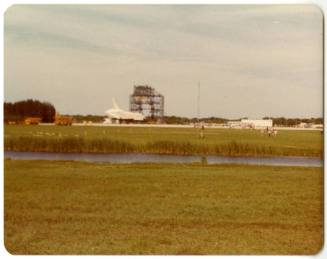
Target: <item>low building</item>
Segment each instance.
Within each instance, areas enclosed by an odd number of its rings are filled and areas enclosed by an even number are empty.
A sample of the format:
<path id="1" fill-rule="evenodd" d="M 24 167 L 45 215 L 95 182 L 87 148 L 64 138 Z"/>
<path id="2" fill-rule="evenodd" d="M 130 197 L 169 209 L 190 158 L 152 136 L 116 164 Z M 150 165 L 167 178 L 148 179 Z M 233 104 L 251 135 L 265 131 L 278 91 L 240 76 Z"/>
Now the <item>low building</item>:
<path id="1" fill-rule="evenodd" d="M 228 121 L 227 124 L 228 127 L 233 128 L 240 128 L 241 126 L 241 121 Z"/>
<path id="2" fill-rule="evenodd" d="M 241 122 L 241 126 L 244 128 L 271 128 L 273 125 L 273 120 L 269 119 L 263 120 L 265 119 L 258 120 L 242 119 Z"/>
<path id="3" fill-rule="evenodd" d="M 295 126 L 298 128 L 309 128 L 311 125 L 309 123 L 303 122 L 301 122 L 297 125 Z"/>
<path id="4" fill-rule="evenodd" d="M 312 127 L 313 128 L 319 129 L 323 129 L 323 124 L 313 124 Z"/>

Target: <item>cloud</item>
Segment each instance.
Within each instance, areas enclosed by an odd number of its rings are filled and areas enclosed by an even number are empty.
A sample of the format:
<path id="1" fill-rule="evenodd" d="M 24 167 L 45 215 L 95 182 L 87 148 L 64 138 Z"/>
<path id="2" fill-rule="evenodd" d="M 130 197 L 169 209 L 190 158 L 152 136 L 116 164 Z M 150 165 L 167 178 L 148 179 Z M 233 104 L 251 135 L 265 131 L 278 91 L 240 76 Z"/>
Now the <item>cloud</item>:
<path id="1" fill-rule="evenodd" d="M 203 98 L 208 101 L 202 107 L 204 114 L 218 116 L 236 116 L 244 112 L 250 115 L 275 113 L 300 114 L 322 114 L 322 102 L 316 98 L 322 90 L 322 16 L 318 7 L 301 5 L 248 6 L 164 5 L 159 6 L 91 5 L 14 5 L 5 14 L 5 54 L 6 98 L 12 99 L 20 97 L 27 93 L 40 96 L 44 99 L 53 98 L 65 113 L 88 113 L 90 108 L 95 113 L 101 113 L 105 108 L 106 100 L 115 95 L 125 107 L 128 107 L 128 99 L 133 83 L 139 82 L 152 84 L 167 96 L 167 113 L 194 116 L 196 111 L 192 103 L 197 99 L 193 88 L 199 80 L 203 83 Z M 303 96 L 285 95 L 285 89 L 301 92 Z M 249 104 L 244 100 L 244 96 L 256 99 L 261 111 L 255 105 L 255 100 Z M 311 104 L 309 111 L 301 106 L 304 101 Z M 60 98 L 61 91 L 71 98 L 65 100 Z M 280 101 L 281 109 L 273 102 L 269 98 Z M 190 103 L 180 104 L 180 99 L 189 99 Z M 99 99 L 99 104 L 89 99 L 90 96 Z M 85 107 L 84 103 L 92 102 L 92 108 Z M 94 92 L 101 93 L 98 97 L 94 96 Z M 269 96 L 264 96 L 265 90 L 269 92 Z"/>
<path id="2" fill-rule="evenodd" d="M 97 45 L 89 41 L 77 38 L 70 36 L 43 31 L 24 25 L 7 25 L 5 28 L 5 34 L 6 36 L 5 40 L 7 44 L 13 44 L 27 46 L 31 46 L 37 49 L 41 47 L 62 48 L 67 48 L 71 50 L 78 50 L 95 52 L 100 53 L 104 53 L 108 52 L 108 48 L 105 48 Z M 114 53 L 114 51 L 111 52 Z"/>

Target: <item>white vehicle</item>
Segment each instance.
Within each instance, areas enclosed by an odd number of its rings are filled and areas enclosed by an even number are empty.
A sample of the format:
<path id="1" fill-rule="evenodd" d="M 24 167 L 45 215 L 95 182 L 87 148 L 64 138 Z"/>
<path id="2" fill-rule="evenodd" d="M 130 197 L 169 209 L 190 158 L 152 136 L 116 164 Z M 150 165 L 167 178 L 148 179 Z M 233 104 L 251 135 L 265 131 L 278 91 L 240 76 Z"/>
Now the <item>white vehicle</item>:
<path id="1" fill-rule="evenodd" d="M 104 123 L 114 123 L 116 122 L 121 123 L 126 122 L 126 123 L 138 121 L 143 121 L 145 117 L 143 114 L 135 112 L 131 112 L 122 110 L 117 104 L 114 98 L 112 100 L 113 106 L 114 107 L 106 111 L 106 114 L 108 117 L 105 121 Z"/>

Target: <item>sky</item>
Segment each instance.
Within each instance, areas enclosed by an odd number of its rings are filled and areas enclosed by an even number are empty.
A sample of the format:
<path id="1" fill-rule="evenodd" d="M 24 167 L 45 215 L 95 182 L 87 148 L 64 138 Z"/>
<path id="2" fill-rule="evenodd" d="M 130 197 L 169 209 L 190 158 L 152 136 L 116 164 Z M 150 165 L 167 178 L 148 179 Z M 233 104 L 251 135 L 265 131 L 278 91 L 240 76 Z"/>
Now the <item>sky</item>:
<path id="1" fill-rule="evenodd" d="M 220 117 L 232 119 L 244 117 L 256 119 L 264 117 L 322 117 L 323 109 L 323 17 L 319 8 L 313 5 L 137 5 L 13 5 L 5 12 L 4 45 L 4 100 L 13 102 L 30 98 L 51 102 L 61 114 L 89 114 L 104 115 L 106 110 L 112 107 L 111 99 L 114 98 L 123 109 L 129 110 L 129 95 L 133 93 L 133 85 L 145 84 L 150 85 L 165 96 L 165 115 L 171 115 L 193 117 L 197 117 L 198 84 L 200 84 L 200 117 Z"/>

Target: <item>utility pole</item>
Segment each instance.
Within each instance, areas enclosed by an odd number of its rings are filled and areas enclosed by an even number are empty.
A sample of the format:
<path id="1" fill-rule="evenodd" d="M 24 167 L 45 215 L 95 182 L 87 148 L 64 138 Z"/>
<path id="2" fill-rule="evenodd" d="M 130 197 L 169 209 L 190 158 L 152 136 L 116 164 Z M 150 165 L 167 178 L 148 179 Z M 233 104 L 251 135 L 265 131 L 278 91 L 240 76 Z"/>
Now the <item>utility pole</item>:
<path id="1" fill-rule="evenodd" d="M 197 104 L 197 114 L 198 126 L 200 129 L 200 138 L 203 139 L 204 137 L 204 127 L 205 126 L 201 125 L 200 120 L 200 115 L 201 117 L 200 110 L 200 80 L 198 83 L 198 89 Z"/>
<path id="2" fill-rule="evenodd" d="M 197 118 L 199 122 L 200 120 L 200 80 L 198 83 L 198 87 L 197 102 Z"/>

